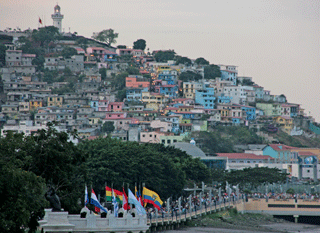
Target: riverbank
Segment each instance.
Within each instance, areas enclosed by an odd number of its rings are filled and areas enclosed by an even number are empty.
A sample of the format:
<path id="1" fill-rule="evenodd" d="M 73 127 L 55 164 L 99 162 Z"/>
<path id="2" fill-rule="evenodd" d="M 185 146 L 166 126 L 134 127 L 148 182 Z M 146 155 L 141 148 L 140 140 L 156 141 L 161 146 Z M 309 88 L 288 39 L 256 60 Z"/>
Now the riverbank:
<path id="1" fill-rule="evenodd" d="M 226 232 L 238 233 L 253 232 L 261 233 L 270 232 L 290 232 L 294 233 L 296 232 L 311 233 L 320 232 L 320 225 L 301 224 L 301 223 L 298 224 L 281 219 L 275 218 L 269 215 L 259 214 L 242 214 L 238 213 L 234 208 L 230 210 L 203 216 L 202 217 L 188 222 L 187 226 L 178 230 L 170 231 L 163 231 L 166 233 L 190 233 L 188 232 L 204 233 L 215 232 L 219 233 Z"/>

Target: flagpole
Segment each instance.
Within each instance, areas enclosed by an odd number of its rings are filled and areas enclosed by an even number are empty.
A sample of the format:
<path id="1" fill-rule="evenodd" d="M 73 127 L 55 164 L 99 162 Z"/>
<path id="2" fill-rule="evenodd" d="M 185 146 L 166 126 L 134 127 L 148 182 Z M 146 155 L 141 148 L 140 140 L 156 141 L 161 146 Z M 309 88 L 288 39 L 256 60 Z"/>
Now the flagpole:
<path id="1" fill-rule="evenodd" d="M 132 210 L 132 205 L 133 204 L 129 203 L 129 183 L 127 183 L 127 187 L 128 199 L 128 203 L 130 207 L 130 210 Z"/>
<path id="2" fill-rule="evenodd" d="M 144 201 L 143 194 L 144 189 L 145 185 L 145 183 L 142 183 L 142 201 Z"/>
<path id="3" fill-rule="evenodd" d="M 87 197 L 86 196 L 87 194 L 85 192 L 84 204 L 86 207 L 86 201 Z M 85 191 L 88 192 L 86 182 L 85 184 Z"/>
<path id="4" fill-rule="evenodd" d="M 105 188 L 104 186 L 105 196 L 105 203 L 107 207 L 107 197 L 106 192 L 107 182 L 105 182 Z"/>

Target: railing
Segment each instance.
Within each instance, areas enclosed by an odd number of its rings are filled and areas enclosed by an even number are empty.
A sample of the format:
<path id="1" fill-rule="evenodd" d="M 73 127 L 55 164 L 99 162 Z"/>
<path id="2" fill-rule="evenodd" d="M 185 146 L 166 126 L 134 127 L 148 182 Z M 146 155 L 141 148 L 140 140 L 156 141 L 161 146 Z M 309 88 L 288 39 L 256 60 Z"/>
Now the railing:
<path id="1" fill-rule="evenodd" d="M 147 213 L 147 224 L 150 225 L 161 225 L 173 223 L 179 223 L 188 219 L 191 219 L 195 217 L 200 216 L 203 214 L 220 211 L 223 209 L 230 208 L 236 206 L 236 205 L 241 203 L 245 200 L 241 199 L 233 200 L 227 200 L 219 202 L 220 201 L 213 201 L 209 203 L 204 202 L 203 204 L 193 206 L 192 208 L 185 209 L 181 210 L 175 209 L 168 212 L 164 212 L 158 213 L 157 209 L 156 211 L 151 213 Z"/>

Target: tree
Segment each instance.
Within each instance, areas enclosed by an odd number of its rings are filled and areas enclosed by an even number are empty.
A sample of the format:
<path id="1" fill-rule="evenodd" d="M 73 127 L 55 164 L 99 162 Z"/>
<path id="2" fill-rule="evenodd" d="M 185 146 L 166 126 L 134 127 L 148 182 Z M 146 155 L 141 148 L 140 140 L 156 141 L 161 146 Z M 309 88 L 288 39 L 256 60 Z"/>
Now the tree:
<path id="1" fill-rule="evenodd" d="M 77 55 L 77 50 L 75 48 L 71 47 L 66 47 L 61 51 L 61 55 L 65 58 L 70 58 L 74 55 Z"/>
<path id="2" fill-rule="evenodd" d="M 59 74 L 57 70 L 52 70 L 46 69 L 44 70 L 43 81 L 48 83 L 50 83 L 48 84 L 55 82 L 56 80 L 59 76 Z"/>
<path id="3" fill-rule="evenodd" d="M 158 51 L 154 56 L 157 62 L 167 62 L 169 60 L 173 60 L 175 56 L 175 52 L 172 50 L 169 50 L 165 51 Z"/>
<path id="4" fill-rule="evenodd" d="M 129 75 L 139 75 L 140 74 L 139 69 L 131 66 L 129 66 L 126 70 L 127 73 L 128 71 Z"/>
<path id="5" fill-rule="evenodd" d="M 0 192 L 1 198 L 0 225 L 0 232 L 24 232 L 26 226 L 32 227 L 29 232 L 35 232 L 37 223 L 33 224 L 30 220 L 35 218 L 36 219 L 43 217 L 43 209 L 46 205 L 46 201 L 44 197 L 45 189 L 45 180 L 42 178 L 37 176 L 32 172 L 23 170 L 14 166 L 8 164 L 4 164 L 2 160 L 0 167 Z"/>
<path id="6" fill-rule="evenodd" d="M 102 31 L 97 34 L 95 34 L 91 37 L 99 41 L 107 43 L 108 46 L 112 46 L 110 45 L 116 43 L 116 38 L 118 38 L 118 33 L 115 33 L 113 29 L 107 29 Z"/>
<path id="7" fill-rule="evenodd" d="M 116 90 L 120 90 L 125 88 L 126 82 L 126 77 L 128 77 L 129 73 L 125 72 L 118 74 L 114 77 L 113 78 L 111 81 L 111 87 Z"/>
<path id="8" fill-rule="evenodd" d="M 104 123 L 102 127 L 102 131 L 108 133 L 108 134 L 114 131 L 115 127 L 114 126 L 114 122 L 108 121 Z"/>
<path id="9" fill-rule="evenodd" d="M 198 57 L 195 61 L 196 64 L 201 65 L 209 65 L 209 61 L 208 61 L 205 59 L 201 57 L 199 59 Z"/>
<path id="10" fill-rule="evenodd" d="M 7 49 L 5 45 L 1 44 L 0 45 L 0 67 L 3 65 L 5 65 L 5 59 L 6 51 Z"/>
<path id="11" fill-rule="evenodd" d="M 185 71 L 187 72 L 183 72 L 179 75 L 179 79 L 183 81 L 184 82 L 192 81 L 196 81 L 202 79 L 202 76 L 201 75 L 191 71 Z"/>
<path id="12" fill-rule="evenodd" d="M 233 170 L 228 173 L 226 173 L 226 175 L 225 179 L 231 184 L 235 185 L 240 184 L 240 187 L 245 188 L 243 187 L 248 187 L 251 189 L 259 186 L 264 184 L 281 183 L 285 182 L 288 174 L 277 168 L 259 167 L 255 167 L 253 168 L 246 168 L 242 170 Z"/>
<path id="13" fill-rule="evenodd" d="M 191 59 L 187 58 L 189 57 L 176 56 L 175 59 L 177 65 L 179 64 L 183 64 L 187 66 L 190 66 L 192 63 Z"/>
<path id="14" fill-rule="evenodd" d="M 125 88 L 123 89 L 118 91 L 116 95 L 116 97 L 117 101 L 122 102 L 126 97 L 126 89 Z"/>
<path id="15" fill-rule="evenodd" d="M 101 79 L 104 80 L 105 80 L 107 76 L 106 71 L 107 73 L 107 69 L 105 68 L 100 68 L 99 71 L 100 76 L 101 74 Z"/>
<path id="16" fill-rule="evenodd" d="M 221 77 L 221 74 L 220 67 L 216 65 L 212 64 L 211 65 L 205 66 L 204 69 L 204 78 L 207 79 L 215 79 L 217 77 Z"/>
<path id="17" fill-rule="evenodd" d="M 86 38 L 82 37 L 79 38 L 78 36 L 77 40 L 76 40 L 79 46 L 86 51 L 86 50 L 88 46 L 88 40 Z"/>
<path id="18" fill-rule="evenodd" d="M 133 43 L 133 49 L 137 49 L 144 50 L 146 47 L 146 41 L 143 39 L 139 39 Z"/>
<path id="19" fill-rule="evenodd" d="M 36 70 L 39 71 L 43 71 L 44 67 L 44 63 L 45 61 L 44 57 L 40 55 L 41 56 L 39 56 L 32 60 L 32 65 L 36 65 Z"/>
<path id="20" fill-rule="evenodd" d="M 125 45 L 118 45 L 117 48 L 120 49 L 126 49 L 128 47 Z"/>
<path id="21" fill-rule="evenodd" d="M 99 192 L 103 193 L 103 187 L 100 186 L 106 182 L 108 184 L 113 183 L 114 187 L 122 187 L 123 182 L 128 183 L 134 187 L 134 182 L 144 182 L 147 187 L 155 191 L 164 199 L 170 196 L 181 194 L 186 180 L 193 180 L 197 182 L 204 179 L 209 178 L 209 172 L 207 168 L 199 159 L 195 159 L 178 149 L 171 147 L 166 147 L 161 144 L 140 144 L 136 142 L 122 142 L 116 139 L 108 138 L 100 138 L 93 140 L 85 141 L 78 146 L 88 155 L 86 162 L 88 170 L 88 182 L 92 183 L 94 190 L 100 190 Z"/>
<path id="22" fill-rule="evenodd" d="M 33 41 L 39 43 L 39 45 L 45 47 L 49 45 L 49 42 L 54 41 L 55 41 L 60 37 L 59 30 L 57 27 L 51 26 L 46 26 L 48 27 L 39 28 L 39 30 L 34 29 L 32 33 L 32 37 Z"/>

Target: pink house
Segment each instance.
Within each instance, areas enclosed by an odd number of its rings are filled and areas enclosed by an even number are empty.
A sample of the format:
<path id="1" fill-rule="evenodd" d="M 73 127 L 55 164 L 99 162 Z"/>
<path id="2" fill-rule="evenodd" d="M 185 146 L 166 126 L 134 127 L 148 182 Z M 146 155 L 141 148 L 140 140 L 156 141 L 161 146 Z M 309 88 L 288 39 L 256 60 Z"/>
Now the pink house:
<path id="1" fill-rule="evenodd" d="M 140 132 L 140 142 L 145 143 L 160 143 L 160 136 L 165 135 L 165 133 L 163 132 L 158 132 L 154 131 L 150 132 L 146 131 L 144 132 Z"/>
<path id="2" fill-rule="evenodd" d="M 111 112 L 121 112 L 124 105 L 124 103 L 122 102 L 110 102 L 108 106 L 108 111 Z"/>
<path id="3" fill-rule="evenodd" d="M 125 112 L 106 112 L 106 115 L 105 120 L 112 120 L 123 119 L 127 117 L 127 113 Z"/>
<path id="4" fill-rule="evenodd" d="M 194 105 L 194 100 L 189 98 L 179 98 L 172 100 L 174 103 L 179 103 L 185 105 Z"/>
<path id="5" fill-rule="evenodd" d="M 108 101 L 106 100 L 99 100 L 98 105 L 98 111 L 108 111 Z"/>

